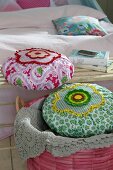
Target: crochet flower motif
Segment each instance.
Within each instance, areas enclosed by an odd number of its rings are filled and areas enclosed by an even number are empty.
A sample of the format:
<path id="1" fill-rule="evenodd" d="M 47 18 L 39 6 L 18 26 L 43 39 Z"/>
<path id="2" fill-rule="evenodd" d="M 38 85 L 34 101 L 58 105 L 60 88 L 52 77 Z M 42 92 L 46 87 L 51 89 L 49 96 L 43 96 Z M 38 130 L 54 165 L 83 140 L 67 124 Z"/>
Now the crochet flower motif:
<path id="1" fill-rule="evenodd" d="M 95 87 L 91 85 L 87 85 L 87 83 L 84 87 L 82 84 L 78 83 L 79 84 L 74 85 L 70 87 L 70 85 L 68 88 L 68 86 L 55 93 L 52 102 L 52 107 L 53 111 L 54 111 L 61 114 L 70 114 L 81 117 L 82 116 L 86 116 L 95 109 L 99 108 L 102 104 L 103 106 L 105 102 L 105 100 L 103 96 Z"/>
<path id="2" fill-rule="evenodd" d="M 42 64 L 46 65 L 51 63 L 58 58 L 62 57 L 60 56 L 62 55 L 58 53 L 53 51 L 39 48 L 32 48 L 30 49 L 20 50 L 15 53 L 16 58 L 16 62 L 22 64 Z"/>
<path id="3" fill-rule="evenodd" d="M 91 96 L 88 92 L 83 90 L 84 89 L 76 90 L 77 89 L 70 91 L 65 95 L 64 100 L 66 103 L 72 106 L 80 106 L 85 105 L 90 101 L 91 97 Z"/>

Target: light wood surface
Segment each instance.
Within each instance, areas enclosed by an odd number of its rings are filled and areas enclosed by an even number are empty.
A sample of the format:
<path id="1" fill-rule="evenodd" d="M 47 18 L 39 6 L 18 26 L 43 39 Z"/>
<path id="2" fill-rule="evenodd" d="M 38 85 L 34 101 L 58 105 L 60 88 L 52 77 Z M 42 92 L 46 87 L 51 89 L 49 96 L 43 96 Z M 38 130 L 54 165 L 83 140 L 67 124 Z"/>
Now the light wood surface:
<path id="1" fill-rule="evenodd" d="M 0 170 L 26 170 L 26 162 L 25 162 L 22 160 L 21 159 L 19 156 L 17 151 L 15 147 L 14 137 L 12 136 L 10 137 L 9 137 L 5 139 L 0 141 Z"/>
<path id="2" fill-rule="evenodd" d="M 11 153 L 9 147 L 10 149 L 10 139 L 8 138 L 2 141 L 0 141 L 0 169 L 3 170 L 12 170 L 12 164 L 11 157 Z"/>
<path id="3" fill-rule="evenodd" d="M 75 72 L 73 77 L 71 81 L 70 79 L 70 82 L 87 82 L 102 81 L 113 80 L 113 73 L 107 73 L 96 71 L 85 69 L 80 69 L 76 68 L 78 69 L 75 68 Z"/>

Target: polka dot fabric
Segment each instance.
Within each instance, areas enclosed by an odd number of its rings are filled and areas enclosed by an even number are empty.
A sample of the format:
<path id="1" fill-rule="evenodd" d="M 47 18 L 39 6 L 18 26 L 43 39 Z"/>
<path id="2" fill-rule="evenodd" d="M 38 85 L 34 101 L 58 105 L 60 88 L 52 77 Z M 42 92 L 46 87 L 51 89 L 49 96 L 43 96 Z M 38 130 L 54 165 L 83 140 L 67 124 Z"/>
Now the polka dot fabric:
<path id="1" fill-rule="evenodd" d="M 50 5 L 50 0 L 17 0 L 17 2 L 20 6 L 21 8 L 25 9 L 30 8 L 43 7 L 49 7 Z"/>
<path id="2" fill-rule="evenodd" d="M 113 93 L 105 88 L 95 84 L 85 84 L 77 83 L 75 84 L 65 85 L 62 89 L 49 95 L 49 96 L 45 101 L 43 107 L 43 117 L 46 122 L 51 129 L 59 134 L 63 136 L 75 137 L 79 138 L 80 137 L 89 137 L 95 135 L 112 132 L 113 128 Z"/>
<path id="3" fill-rule="evenodd" d="M 60 86 L 66 82 L 67 81 L 71 79 L 74 72 L 74 67 L 68 58 L 64 55 L 50 50 L 37 48 L 29 48 L 31 49 L 26 49 L 17 51 L 14 56 L 14 57 L 9 58 L 3 65 L 2 69 L 5 77 L 8 82 L 16 86 L 22 87 L 29 90 L 47 90 L 56 88 Z"/>

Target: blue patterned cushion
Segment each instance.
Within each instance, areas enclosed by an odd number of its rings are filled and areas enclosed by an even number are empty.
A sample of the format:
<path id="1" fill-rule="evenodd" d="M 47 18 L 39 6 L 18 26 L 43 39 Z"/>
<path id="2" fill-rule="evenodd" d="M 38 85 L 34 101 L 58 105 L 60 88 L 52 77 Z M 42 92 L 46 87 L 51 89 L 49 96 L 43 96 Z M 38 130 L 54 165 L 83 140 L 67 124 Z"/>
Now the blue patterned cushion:
<path id="1" fill-rule="evenodd" d="M 55 27 L 57 30 L 58 34 L 63 35 L 90 35 L 103 36 L 107 34 L 105 30 L 100 26 L 99 22 L 96 18 L 85 16 L 75 16 L 71 17 L 65 17 L 59 18 L 55 20 L 52 21 L 55 26 Z"/>

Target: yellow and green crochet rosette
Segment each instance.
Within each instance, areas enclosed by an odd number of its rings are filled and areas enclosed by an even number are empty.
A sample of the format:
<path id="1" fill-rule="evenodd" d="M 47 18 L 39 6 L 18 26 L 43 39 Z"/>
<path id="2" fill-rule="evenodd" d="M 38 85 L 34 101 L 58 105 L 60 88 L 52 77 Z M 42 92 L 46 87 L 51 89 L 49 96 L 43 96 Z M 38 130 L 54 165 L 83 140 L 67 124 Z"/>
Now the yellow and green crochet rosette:
<path id="1" fill-rule="evenodd" d="M 59 90 L 58 91 L 51 94 L 47 97 L 44 103 L 42 108 L 43 116 L 44 119 L 48 125 L 53 131 L 58 133 L 59 135 L 71 137 L 88 137 L 94 135 L 106 133 L 110 133 L 113 129 L 113 93 L 109 90 L 103 87 L 96 84 L 77 83 L 75 84 L 71 84 L 65 85 Z"/>

